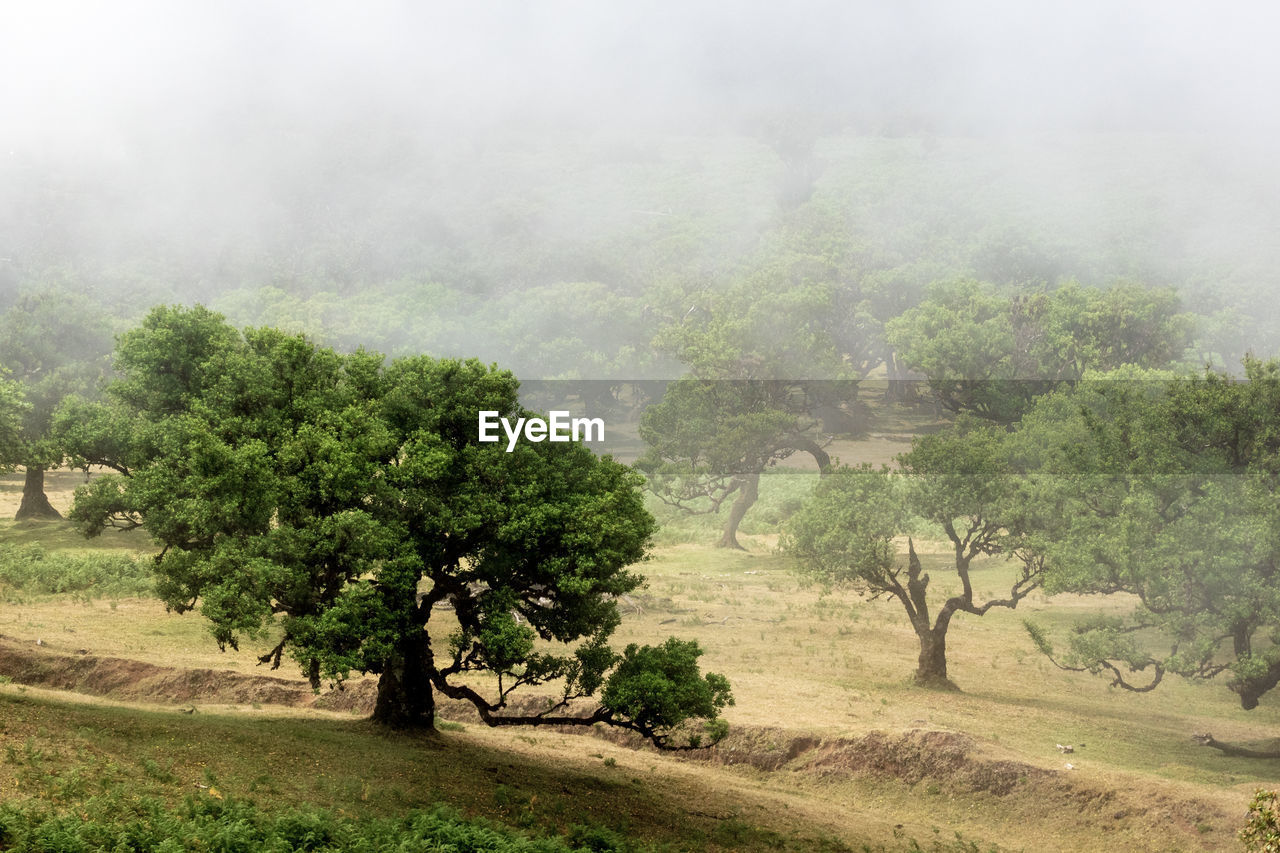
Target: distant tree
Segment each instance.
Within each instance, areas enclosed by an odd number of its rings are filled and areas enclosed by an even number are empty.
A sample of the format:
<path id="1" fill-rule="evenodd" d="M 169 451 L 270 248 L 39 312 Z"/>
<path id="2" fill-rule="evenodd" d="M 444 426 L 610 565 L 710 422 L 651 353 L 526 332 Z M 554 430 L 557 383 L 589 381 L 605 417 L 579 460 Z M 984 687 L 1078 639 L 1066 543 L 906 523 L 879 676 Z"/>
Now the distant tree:
<path id="1" fill-rule="evenodd" d="M 483 355 L 493 355 L 523 377 L 568 380 L 639 379 L 670 374 L 673 359 L 657 357 L 650 343 L 654 332 L 651 319 L 645 317 L 642 300 L 611 291 L 606 285 L 595 282 L 562 282 L 509 293 L 485 307 L 494 313 Z"/>
<path id="2" fill-rule="evenodd" d="M 47 289 L 25 293 L 0 318 L 0 364 L 8 368 L 22 387 L 28 405 L 23 416 L 16 461 L 25 468 L 24 494 L 15 518 L 62 518 L 60 514 L 49 502 L 44 490 L 45 471 L 63 464 L 66 454 L 52 428 L 55 409 L 68 396 L 92 394 L 105 373 L 112 342 L 110 326 L 103 320 L 101 309 L 79 293 L 58 289 Z"/>
<path id="3" fill-rule="evenodd" d="M 1179 359 L 1191 342 L 1193 324 L 1189 315 L 1180 312 L 1178 298 L 1172 290 L 1121 283 L 1099 291 L 1070 282 L 1051 290 L 1007 294 L 993 285 L 968 279 L 931 284 L 926 301 L 886 324 L 886 335 L 905 366 L 926 376 L 938 399 L 951 410 L 968 412 L 998 423 L 1011 424 L 1025 412 L 1036 397 L 1059 386 L 1079 381 L 1086 370 L 1107 370 L 1129 364 L 1147 368 L 1163 367 Z"/>
<path id="4" fill-rule="evenodd" d="M 653 527 L 634 472 L 577 444 L 521 443 L 513 450 L 476 441 L 477 412 L 491 408 L 508 417 L 529 415 L 517 405 L 518 384 L 512 374 L 477 363 L 414 357 L 383 366 L 382 357 L 361 351 L 346 356 L 270 328 L 237 332 L 205 309 L 161 308 L 121 338 L 115 362 L 121 377 L 107 389 L 113 402 L 83 422 L 109 428 L 129 415 L 115 470 L 77 491 L 72 517 L 92 536 L 107 526 L 144 525 L 161 546 L 157 589 L 168 606 L 180 612 L 199 607 L 221 646 L 271 631 L 279 640 L 261 660 L 277 667 L 288 650 L 315 686 L 361 671 L 380 675 L 374 719 L 390 726 L 433 726 L 436 693 L 470 702 L 488 725 L 587 725 L 599 722 L 636 731 L 661 747 L 699 746 L 703 736 L 676 732 L 693 719 L 706 721 L 712 742 L 726 731 L 717 714 L 732 699 L 725 678 L 697 672 L 698 645 L 673 639 L 658 647 L 629 646 L 620 656 L 606 642 L 620 620 L 615 600 L 643 582 L 628 566 L 643 558 Z M 513 713 L 508 704 L 518 688 L 555 682 L 563 689 L 538 712 Z M 85 432 L 84 457 L 110 451 L 113 444 Z M 443 632 L 432 616 L 450 610 L 457 625 Z M 599 693 L 600 702 L 584 714 L 574 705 Z M 496 677 L 489 688 L 472 678 L 481 672 Z"/>
<path id="5" fill-rule="evenodd" d="M 950 686 L 946 653 L 947 636 L 953 617 L 960 612 L 981 616 L 994 607 L 1013 608 L 1043 581 L 1044 558 L 1022 534 L 1018 505 L 1019 482 L 1010 474 L 1004 432 L 963 417 L 945 432 L 917 438 L 911 451 L 900 457 L 900 473 L 885 469 L 837 467 L 820 482 L 811 499 L 786 524 L 781 541 L 782 551 L 796 558 L 800 572 L 825 585 L 847 585 L 874 598 L 888 595 L 899 601 L 917 635 L 920 649 L 915 679 L 920 684 Z M 953 568 L 960 583 L 960 591 L 936 603 L 936 615 L 928 596 L 929 574 L 925 572 L 909 538 L 905 564 L 893 540 L 906 533 L 912 516 L 923 518 L 940 526 L 953 546 Z M 1016 561 L 1020 568 L 1007 598 L 977 601 L 971 578 L 971 563 L 981 555 L 1002 556 Z"/>
<path id="6" fill-rule="evenodd" d="M 728 497 L 736 495 L 718 545 L 741 549 L 736 533 L 740 522 L 758 497 L 759 478 L 765 469 L 798 451 L 812 455 L 820 472 L 831 464 L 824 447 L 827 437 L 815 410 L 845 408 L 856 399 L 856 381 L 840 379 L 848 375 L 824 323 L 827 296 L 818 288 L 802 286 L 770 293 L 748 281 L 719 292 L 704 292 L 682 319 L 661 329 L 654 343 L 689 366 L 692 377 L 669 385 L 662 400 L 643 411 L 639 433 L 649 447 L 635 465 L 649 477 L 650 488 L 663 500 L 690 511 L 717 512 Z"/>
<path id="7" fill-rule="evenodd" d="M 1065 272 L 1060 250 L 1054 251 L 1035 238 L 1015 228 L 995 228 L 978 238 L 969 264 L 981 280 L 1014 287 L 1044 285 L 1057 281 Z"/>
<path id="8" fill-rule="evenodd" d="M 870 274 L 873 263 L 872 252 L 858 238 L 849 213 L 843 205 L 827 199 L 815 200 L 786 215 L 764 237 L 744 277 L 750 298 L 760 303 L 759 313 L 786 343 L 801 322 L 822 348 L 809 352 L 798 346 L 793 354 L 808 357 L 810 362 L 789 375 L 812 377 L 830 372 L 838 363 L 840 375 L 863 379 L 883 361 L 883 322 L 901 310 L 885 315 L 884 291 Z M 775 304 L 785 293 L 786 307 Z"/>
<path id="9" fill-rule="evenodd" d="M 643 411 L 639 434 L 649 447 L 635 464 L 649 479 L 650 488 L 663 501 L 692 512 L 718 512 L 728 498 L 735 497 L 717 546 L 742 549 L 736 533 L 741 522 L 758 498 L 760 478 L 764 470 L 798 451 L 811 453 L 822 472 L 830 465 L 830 458 L 819 442 L 818 422 L 808 414 L 801 390 L 787 382 L 763 380 L 688 380 L 670 383 L 662 400 Z"/>
<path id="10" fill-rule="evenodd" d="M 1035 390 L 1016 381 L 1009 355 L 1015 351 L 1015 335 L 1008 302 L 993 287 L 972 280 L 932 284 L 925 302 L 887 323 L 886 334 L 902 365 L 926 376 L 939 400 L 952 411 L 964 411 L 999 422 L 1013 421 Z"/>
<path id="11" fill-rule="evenodd" d="M 1127 617 L 1086 620 L 1073 629 L 1067 651 L 1059 654 L 1042 628 L 1028 626 L 1039 647 L 1063 668 L 1109 675 L 1114 686 L 1136 691 L 1153 690 L 1168 672 L 1195 679 L 1225 675 L 1245 710 L 1256 708 L 1261 697 L 1280 683 L 1280 593 L 1276 583 L 1280 549 L 1280 363 L 1249 360 L 1243 383 L 1210 371 L 1197 378 L 1169 378 L 1132 371 L 1100 375 L 1041 400 L 1019 429 L 1021 463 L 1038 484 L 1024 506 L 1056 568 L 1045 586 L 1052 592 L 1135 595 L 1140 605 Z"/>
<path id="12" fill-rule="evenodd" d="M 784 170 L 779 180 L 776 196 L 779 207 L 785 210 L 791 210 L 809 201 L 815 190 L 815 184 L 826 167 L 814 150 L 823 127 L 818 117 L 797 112 L 772 116 L 761 124 L 759 138 L 771 148 L 783 164 Z"/>

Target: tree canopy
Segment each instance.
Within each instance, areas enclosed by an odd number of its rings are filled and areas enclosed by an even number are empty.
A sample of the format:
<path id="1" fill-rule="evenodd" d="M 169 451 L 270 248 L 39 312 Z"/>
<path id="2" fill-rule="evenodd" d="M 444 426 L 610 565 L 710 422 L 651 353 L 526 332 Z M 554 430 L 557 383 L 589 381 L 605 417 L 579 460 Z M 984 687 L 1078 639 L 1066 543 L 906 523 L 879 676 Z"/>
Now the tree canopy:
<path id="1" fill-rule="evenodd" d="M 690 511 L 717 512 L 729 497 L 735 497 L 718 544 L 722 547 L 741 548 L 736 535 L 739 524 L 757 498 L 761 472 L 798 451 L 811 453 L 823 471 L 831 462 L 821 443 L 820 422 L 809 413 L 811 406 L 802 383 L 767 380 L 688 380 L 670 383 L 662 400 L 643 411 L 639 434 L 649 447 L 635 465 L 648 476 L 650 487 L 663 501 Z"/>
<path id="2" fill-rule="evenodd" d="M 1193 325 L 1173 290 L 1122 283 L 1103 289 L 1087 288 L 1071 281 L 1050 290 L 1007 293 L 994 285 L 970 279 L 935 281 L 922 304 L 906 311 L 886 324 L 886 335 L 906 366 L 926 376 L 939 400 L 952 411 L 964 411 L 999 423 L 1012 424 L 1027 410 L 1035 397 L 1062 385 L 1078 381 L 1087 370 L 1108 370 L 1127 365 L 1158 369 L 1178 360 L 1191 342 Z"/>
<path id="3" fill-rule="evenodd" d="M 760 299 L 759 280 L 750 278 L 722 290 L 705 290 L 691 296 L 693 303 L 683 317 L 664 326 L 654 343 L 690 367 L 690 377 L 670 384 L 660 402 L 645 409 L 640 421 L 640 435 L 649 447 L 635 466 L 647 474 L 650 487 L 662 500 L 690 511 L 719 511 L 725 499 L 736 495 L 719 542 L 722 547 L 742 548 L 736 537 L 737 527 L 758 496 L 759 477 L 765 469 L 798 451 L 811 454 L 821 472 L 830 464 L 820 411 L 844 413 L 856 397 L 857 385 L 838 349 L 831 321 L 831 288 L 808 280 L 790 281 Z M 756 271 L 763 276 L 782 274 L 775 269 Z"/>
<path id="4" fill-rule="evenodd" d="M 22 397 L 22 390 L 19 384 L 9 379 L 4 371 L 0 368 L 0 471 L 11 471 L 17 463 L 20 450 L 20 434 L 23 415 L 26 405 Z"/>
<path id="5" fill-rule="evenodd" d="M 1020 463 L 1038 483 L 1028 506 L 1055 567 L 1046 585 L 1049 590 L 1100 594 L 1131 593 L 1139 605 L 1124 617 L 1091 619 L 1074 626 L 1066 653 L 1058 654 L 1044 629 L 1028 625 L 1037 644 L 1062 667 L 1110 675 L 1114 686 L 1143 691 L 1155 688 L 1167 672 L 1200 679 L 1224 674 L 1246 710 L 1256 707 L 1260 697 L 1280 683 L 1280 594 L 1275 583 L 1280 550 L 1280 363 L 1248 360 L 1244 382 L 1211 371 L 1193 378 L 1170 378 L 1131 371 L 1093 377 L 1074 389 L 1047 397 L 1028 415 L 1020 432 Z"/>
<path id="6" fill-rule="evenodd" d="M 630 729 L 665 747 L 698 745 L 703 735 L 675 732 L 695 717 L 708 721 L 712 741 L 725 733 L 717 712 L 732 700 L 727 680 L 697 672 L 698 645 L 672 640 L 658 647 L 629 647 L 619 656 L 607 644 L 620 619 L 615 600 L 643 582 L 629 567 L 644 558 L 654 522 L 643 506 L 638 474 L 577 444 L 521 443 L 513 449 L 476 442 L 477 411 L 488 409 L 512 418 L 531 414 L 520 407 L 514 375 L 478 362 L 410 357 L 386 364 L 381 356 L 361 351 L 344 355 L 273 329 L 235 330 L 206 309 L 159 308 L 120 339 L 109 403 L 77 411 L 82 458 L 111 462 L 117 470 L 78 490 L 72 516 L 90 535 L 113 526 L 144 526 L 163 548 L 157 560 L 158 592 L 175 611 L 201 610 L 219 644 L 234 646 L 244 637 L 270 634 L 278 643 L 261 661 L 277 666 L 287 651 L 316 686 L 361 672 L 380 674 L 375 719 L 391 725 L 432 725 L 436 692 L 472 703 L 488 725 L 605 723 Z M 517 688 L 558 682 L 559 694 L 536 712 L 514 713 L 508 704 Z M 486 687 L 470 677 L 479 672 L 495 677 Z M 585 713 L 577 700 L 601 699 Z"/>

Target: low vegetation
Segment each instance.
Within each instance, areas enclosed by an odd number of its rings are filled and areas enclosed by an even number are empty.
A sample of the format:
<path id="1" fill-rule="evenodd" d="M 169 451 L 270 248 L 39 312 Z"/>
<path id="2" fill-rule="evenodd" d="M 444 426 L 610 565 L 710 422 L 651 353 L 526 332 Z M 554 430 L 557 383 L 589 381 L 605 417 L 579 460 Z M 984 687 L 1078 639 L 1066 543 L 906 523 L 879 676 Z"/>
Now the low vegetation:
<path id="1" fill-rule="evenodd" d="M 154 561 L 121 553 L 70 553 L 48 549 L 39 544 L 19 545 L 0 543 L 0 594 L 10 599 L 27 595 L 65 594 L 86 599 L 103 597 L 110 598 L 147 596 L 154 593 Z"/>

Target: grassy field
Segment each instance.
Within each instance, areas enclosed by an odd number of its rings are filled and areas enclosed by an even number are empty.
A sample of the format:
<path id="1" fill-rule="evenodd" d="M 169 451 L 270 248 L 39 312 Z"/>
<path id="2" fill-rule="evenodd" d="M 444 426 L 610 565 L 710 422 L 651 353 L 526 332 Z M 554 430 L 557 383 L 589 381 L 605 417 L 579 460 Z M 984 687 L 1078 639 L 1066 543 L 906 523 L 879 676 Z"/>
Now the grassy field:
<path id="1" fill-rule="evenodd" d="M 763 479 L 761 500 L 742 527 L 747 553 L 714 549 L 716 518 L 681 518 L 656 507 L 665 524 L 653 557 L 643 567 L 649 585 L 627 602 L 617 642 L 655 642 L 670 634 L 697 639 L 707 651 L 702 666 L 730 677 L 737 703 L 728 713 L 734 734 L 713 752 L 679 759 L 599 737 L 534 730 L 496 730 L 452 721 L 438 739 L 382 734 L 355 714 L 251 701 L 230 703 L 166 694 L 89 696 L 17 683 L 0 684 L 0 724 L 6 751 L 0 766 L 0 792 L 8 802 L 39 801 L 66 808 L 105 787 L 172 802 L 214 791 L 275 810 L 306 801 L 347 816 L 385 816 L 440 802 L 535 833 L 564 833 L 571 825 L 599 826 L 666 849 L 780 849 L 991 850 L 1237 850 L 1236 833 L 1254 788 L 1280 786 L 1280 761 L 1233 758 L 1194 744 L 1191 733 L 1209 731 L 1221 741 L 1257 742 L 1280 733 L 1280 708 L 1273 699 L 1246 713 L 1223 686 L 1174 680 L 1148 695 L 1109 690 L 1104 679 L 1058 670 L 1036 652 L 1021 625 L 1025 617 L 1058 629 L 1086 612 L 1132 606 L 1123 600 L 1033 595 L 1016 611 L 958 618 L 949 637 L 950 672 L 959 692 L 924 691 L 909 681 L 919 647 L 895 603 L 863 600 L 849 591 L 804 587 L 774 547 L 776 524 L 813 486 L 815 474 L 799 467 L 774 470 Z M 0 588 L 0 632 L 8 645 L 35 654 L 127 659 L 179 670 L 206 668 L 260 676 L 254 657 L 269 641 L 220 654 L 198 615 L 176 616 L 146 597 L 34 593 Z M 42 544 L 48 551 L 146 553 L 145 536 L 111 533 L 87 544 L 62 523 L 0 523 L 0 546 Z M 946 548 L 922 529 L 915 541 L 941 595 L 946 589 Z M 844 461 L 891 456 L 902 443 L 880 437 L 840 448 Z M 992 561 L 974 568 L 979 593 L 1008 589 L 1010 568 Z M 76 474 L 52 478 L 54 504 L 65 505 Z M 16 477 L 0 482 L 0 496 L 14 494 Z M 288 663 L 277 675 L 302 683 Z M 1055 744 L 1074 744 L 1074 754 L 1062 756 Z"/>

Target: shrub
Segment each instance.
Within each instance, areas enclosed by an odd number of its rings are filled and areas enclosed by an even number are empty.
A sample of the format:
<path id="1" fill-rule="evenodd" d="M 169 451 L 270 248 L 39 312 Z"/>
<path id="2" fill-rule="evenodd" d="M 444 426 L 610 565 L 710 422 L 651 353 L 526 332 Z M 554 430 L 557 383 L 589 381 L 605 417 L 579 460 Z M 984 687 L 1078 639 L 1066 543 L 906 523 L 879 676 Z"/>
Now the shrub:
<path id="1" fill-rule="evenodd" d="M 154 583 L 150 561 L 116 553 L 78 554 L 48 551 L 40 545 L 0 545 L 0 585 L 29 594 L 72 594 L 87 598 L 102 597 L 145 596 L 154 594 Z"/>
<path id="2" fill-rule="evenodd" d="M 1258 790 L 1251 801 L 1246 824 L 1239 834 L 1241 840 L 1245 845 L 1245 850 L 1249 853 L 1280 853 L 1280 816 L 1277 812 L 1277 791 Z"/>

